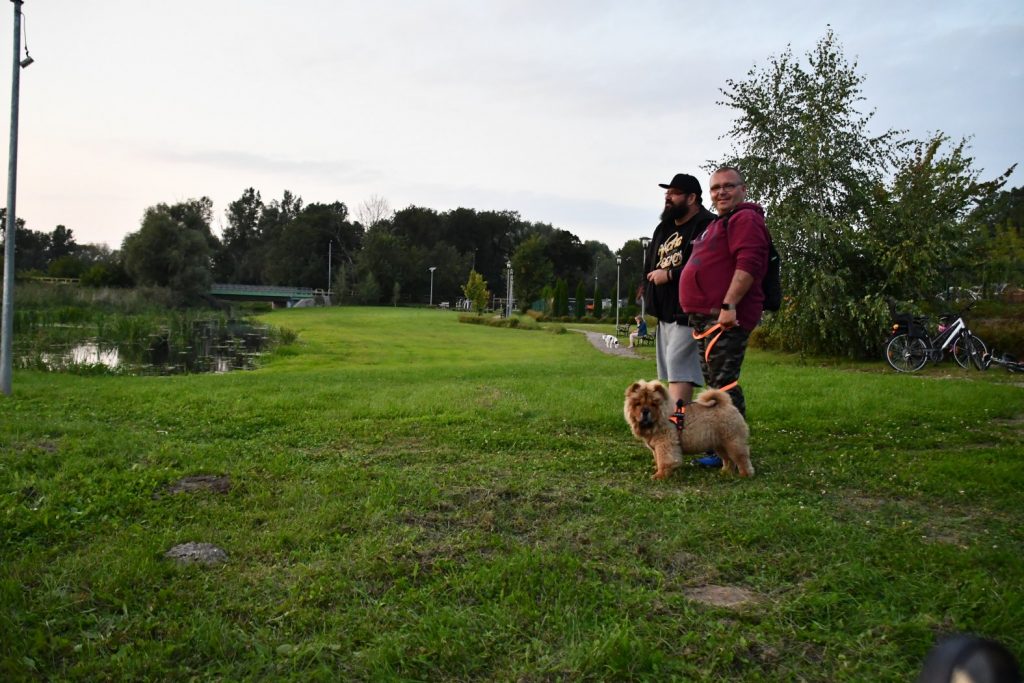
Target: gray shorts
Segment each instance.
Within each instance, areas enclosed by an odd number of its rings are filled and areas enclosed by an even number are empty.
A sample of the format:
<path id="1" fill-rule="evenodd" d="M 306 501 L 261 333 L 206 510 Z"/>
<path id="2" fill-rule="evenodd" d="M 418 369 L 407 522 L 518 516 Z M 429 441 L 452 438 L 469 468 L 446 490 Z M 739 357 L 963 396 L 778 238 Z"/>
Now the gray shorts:
<path id="1" fill-rule="evenodd" d="M 656 351 L 658 378 L 668 382 L 688 382 L 698 386 L 704 385 L 698 345 L 692 334 L 693 328 L 689 326 L 668 322 L 659 321 L 656 340 Z"/>

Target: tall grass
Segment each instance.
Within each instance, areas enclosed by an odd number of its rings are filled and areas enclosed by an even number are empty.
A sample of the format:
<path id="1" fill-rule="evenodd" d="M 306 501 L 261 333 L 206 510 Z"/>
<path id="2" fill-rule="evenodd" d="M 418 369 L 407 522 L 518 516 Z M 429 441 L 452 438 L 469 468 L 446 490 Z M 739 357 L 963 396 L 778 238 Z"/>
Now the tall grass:
<path id="1" fill-rule="evenodd" d="M 1024 487 L 1022 390 L 1008 375 L 937 368 L 919 376 L 896 375 L 879 363 L 815 364 L 753 350 L 744 369 L 756 477 L 750 481 L 685 467 L 666 482 L 651 482 L 652 458 L 629 434 L 620 410 L 625 386 L 653 374 L 653 360 L 605 356 L 580 336 L 459 324 L 455 314 L 424 310 L 335 308 L 279 310 L 262 319 L 298 334 L 256 373 L 162 377 L 73 377 L 18 370 L 12 395 L 0 406 L 0 678 L 75 680 L 563 680 L 912 681 L 928 648 L 944 633 L 967 630 L 997 638 L 1024 655 Z M 217 567 L 179 566 L 163 557 L 171 546 L 188 541 L 211 542 L 227 550 L 230 561 Z M 230 493 L 170 494 L 169 484 L 195 473 L 230 475 Z M 714 587 L 746 590 L 748 603 L 715 607 L 699 597 Z"/>

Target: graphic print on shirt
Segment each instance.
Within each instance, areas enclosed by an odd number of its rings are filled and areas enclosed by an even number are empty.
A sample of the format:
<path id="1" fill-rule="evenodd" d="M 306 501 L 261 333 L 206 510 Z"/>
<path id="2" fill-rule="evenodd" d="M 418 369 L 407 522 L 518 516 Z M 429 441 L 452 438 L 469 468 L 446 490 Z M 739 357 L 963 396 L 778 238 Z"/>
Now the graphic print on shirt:
<path id="1" fill-rule="evenodd" d="M 658 249 L 658 254 L 657 267 L 663 269 L 679 268 L 683 263 L 683 252 L 684 240 L 678 231 L 669 236 Z"/>

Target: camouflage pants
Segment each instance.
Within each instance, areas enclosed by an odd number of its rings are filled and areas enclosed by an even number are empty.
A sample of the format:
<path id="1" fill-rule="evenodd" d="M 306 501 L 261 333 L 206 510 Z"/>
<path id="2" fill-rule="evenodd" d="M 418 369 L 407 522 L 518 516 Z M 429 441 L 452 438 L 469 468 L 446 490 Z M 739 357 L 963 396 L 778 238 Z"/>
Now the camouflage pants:
<path id="1" fill-rule="evenodd" d="M 717 331 L 699 340 L 700 359 L 706 386 L 713 388 L 723 387 L 739 380 L 740 372 L 750 333 L 737 325 L 722 332 L 712 347 L 706 359 L 707 348 L 718 335 Z M 690 315 L 690 324 L 698 336 L 717 323 L 717 317 L 701 315 Z M 741 415 L 746 416 L 744 395 L 741 388 L 738 384 L 727 391 Z"/>

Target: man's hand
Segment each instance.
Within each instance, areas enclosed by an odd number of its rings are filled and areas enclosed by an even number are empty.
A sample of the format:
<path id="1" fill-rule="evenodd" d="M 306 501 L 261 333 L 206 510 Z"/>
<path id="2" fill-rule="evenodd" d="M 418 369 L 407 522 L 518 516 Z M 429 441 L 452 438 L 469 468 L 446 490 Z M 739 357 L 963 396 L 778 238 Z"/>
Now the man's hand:
<path id="1" fill-rule="evenodd" d="M 647 280 L 656 285 L 662 285 L 666 284 L 670 281 L 668 269 L 657 269 L 647 273 Z"/>
<path id="2" fill-rule="evenodd" d="M 736 318 L 737 314 L 735 310 L 723 310 L 725 309 L 719 311 L 717 322 L 725 329 L 729 329 L 737 324 Z"/>

